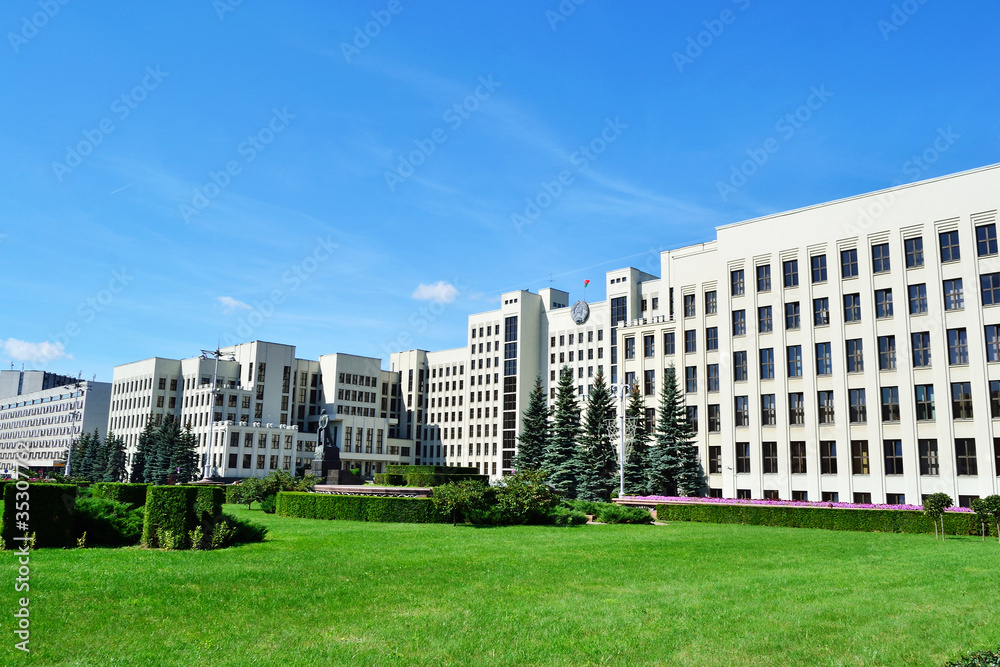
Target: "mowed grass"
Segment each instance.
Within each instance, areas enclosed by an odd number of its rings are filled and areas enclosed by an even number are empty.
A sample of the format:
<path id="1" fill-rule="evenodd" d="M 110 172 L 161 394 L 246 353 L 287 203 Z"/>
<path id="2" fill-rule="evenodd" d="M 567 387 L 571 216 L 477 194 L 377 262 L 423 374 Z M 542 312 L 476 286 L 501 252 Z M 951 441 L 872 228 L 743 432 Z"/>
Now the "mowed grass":
<path id="1" fill-rule="evenodd" d="M 286 519 L 227 505 L 227 512 L 265 523 L 271 531 L 267 542 L 212 552 L 166 552 L 137 549 L 40 550 L 31 555 L 31 656 L 13 650 L 13 634 L 5 631 L 0 664 L 71 665 L 733 665 L 939 665 L 966 649 L 993 647 L 1000 641 L 1000 545 L 971 538 L 952 538 L 941 544 L 931 536 L 851 533 L 815 530 L 684 523 L 656 526 L 507 527 L 485 528 Z M 5 554 L 4 609 L 14 610 L 15 557 Z M 11 628 L 9 612 L 1 625 Z"/>

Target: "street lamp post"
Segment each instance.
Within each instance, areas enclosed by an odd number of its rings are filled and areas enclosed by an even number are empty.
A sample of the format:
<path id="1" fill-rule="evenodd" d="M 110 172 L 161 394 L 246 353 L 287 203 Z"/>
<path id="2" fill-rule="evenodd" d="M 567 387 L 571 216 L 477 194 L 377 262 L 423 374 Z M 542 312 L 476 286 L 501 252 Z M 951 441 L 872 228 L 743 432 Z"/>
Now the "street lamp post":
<path id="1" fill-rule="evenodd" d="M 619 464 L 620 482 L 619 497 L 624 496 L 624 492 L 625 476 L 624 472 L 626 451 L 625 453 L 625 424 L 626 402 L 632 391 L 632 386 L 626 383 L 612 385 L 612 390 L 620 405 L 619 416 Z"/>
<path id="2" fill-rule="evenodd" d="M 73 447 L 75 443 L 75 428 L 75 423 L 82 414 L 79 410 L 75 409 L 68 415 L 71 419 L 70 427 L 71 431 L 70 445 L 67 452 L 66 465 L 64 471 L 64 476 L 69 478 L 71 474 L 71 459 Z M 84 381 L 78 380 L 74 385 L 69 385 L 76 390 L 82 390 L 81 395 L 85 392 L 91 391 L 92 387 Z"/>
<path id="3" fill-rule="evenodd" d="M 214 350 L 201 350 L 200 358 L 206 360 L 210 357 L 214 357 L 215 363 L 210 394 L 210 405 L 209 436 L 205 456 L 205 461 L 203 465 L 203 475 L 202 482 L 208 482 L 212 481 L 212 469 L 213 467 L 212 458 L 214 442 L 214 430 L 216 399 L 218 393 L 217 381 L 219 361 L 221 357 L 226 356 L 228 361 L 234 361 L 235 357 L 231 354 L 224 354 L 218 348 Z"/>

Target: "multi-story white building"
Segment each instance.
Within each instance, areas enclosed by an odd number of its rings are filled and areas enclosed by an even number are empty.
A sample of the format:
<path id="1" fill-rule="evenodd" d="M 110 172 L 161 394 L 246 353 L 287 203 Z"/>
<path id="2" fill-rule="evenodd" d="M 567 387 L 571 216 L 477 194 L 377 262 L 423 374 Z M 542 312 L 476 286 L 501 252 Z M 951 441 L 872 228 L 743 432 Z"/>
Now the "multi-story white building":
<path id="1" fill-rule="evenodd" d="M 105 438 L 110 398 L 110 383 L 84 381 L 40 371 L 3 371 L 0 380 L 0 472 L 5 474 L 12 469 L 19 455 L 28 457 L 19 463 L 41 472 L 59 471 L 65 466 L 73 443 L 84 433 L 91 433 L 96 430 L 101 438 Z"/>
<path id="2" fill-rule="evenodd" d="M 1000 164 L 980 169 L 721 227 L 714 241 L 661 253 L 661 278 L 629 267 L 606 274 L 607 300 L 570 305 L 569 294 L 552 289 L 504 293 L 499 310 L 470 315 L 468 347 L 437 352 L 414 350 L 391 355 L 391 369 L 401 374 L 402 437 L 412 440 L 417 462 L 476 466 L 492 475 L 509 471 L 528 394 L 538 374 L 552 398 L 560 367 L 571 367 L 583 399 L 599 367 L 610 381 L 638 385 L 653 420 L 661 382 L 672 365 L 686 395 L 689 418 L 696 427 L 701 458 L 712 495 L 918 503 L 925 494 L 944 490 L 966 505 L 974 497 L 997 493 L 1000 467 L 1000 389 L 1000 260 L 997 253 L 996 212 L 1000 204 Z"/>

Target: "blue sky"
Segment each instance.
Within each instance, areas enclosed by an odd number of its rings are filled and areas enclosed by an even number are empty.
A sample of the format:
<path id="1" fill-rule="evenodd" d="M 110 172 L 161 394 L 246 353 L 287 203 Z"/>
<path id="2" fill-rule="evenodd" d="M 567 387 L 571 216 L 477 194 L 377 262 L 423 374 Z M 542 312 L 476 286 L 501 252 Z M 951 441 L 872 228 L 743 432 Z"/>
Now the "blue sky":
<path id="1" fill-rule="evenodd" d="M 464 345 L 466 315 L 495 307 L 500 291 L 555 285 L 580 298 L 584 279 L 595 279 L 587 299 L 602 300 L 602 272 L 630 264 L 657 273 L 659 250 L 712 239 L 715 226 L 1000 161 L 1000 46 L 995 37 L 1000 7 L 986 0 L 816 3 L 744 0 L 615 3 L 580 0 L 493 3 L 392 1 L 275 3 L 199 0 L 161 5 L 13 0 L 0 7 L 0 119 L 0 258 L 0 367 L 41 368 L 109 380 L 114 365 L 152 356 L 187 357 L 221 342 L 258 339 L 297 344 L 299 357 L 342 352 L 385 357 L 400 346 L 438 349 Z M 951 137 L 947 150 L 915 162 L 942 133 Z"/>

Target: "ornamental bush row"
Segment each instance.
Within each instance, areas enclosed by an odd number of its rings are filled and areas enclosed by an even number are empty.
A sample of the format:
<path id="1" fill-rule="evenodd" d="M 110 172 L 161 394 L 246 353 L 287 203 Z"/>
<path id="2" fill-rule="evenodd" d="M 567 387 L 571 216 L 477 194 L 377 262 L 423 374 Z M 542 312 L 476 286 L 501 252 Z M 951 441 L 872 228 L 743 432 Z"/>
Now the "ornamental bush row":
<path id="1" fill-rule="evenodd" d="M 187 543 L 189 533 L 201 527 L 201 537 L 207 544 L 211 544 L 215 529 L 222 518 L 222 508 L 226 494 L 224 489 L 216 487 L 174 486 L 151 486 L 147 492 L 142 537 L 142 544 L 147 547 L 160 547 L 165 535 L 171 536 L 174 546 L 184 547 Z"/>
<path id="2" fill-rule="evenodd" d="M 393 472 L 379 473 L 375 474 L 374 479 L 376 485 L 416 487 L 435 487 L 454 482 L 455 483 L 472 480 L 488 483 L 488 476 L 474 472 L 470 473 L 464 472 L 442 472 L 442 470 L 477 470 L 473 468 L 455 468 L 437 467 L 436 471 L 427 471 L 421 470 L 402 473 Z M 436 468 L 433 466 L 386 466 L 390 468 Z"/>
<path id="3" fill-rule="evenodd" d="M 92 497 L 120 502 L 130 505 L 134 508 L 143 506 L 146 502 L 147 491 L 151 484 L 143 483 L 123 483 L 101 482 L 91 485 Z"/>
<path id="4" fill-rule="evenodd" d="M 907 510 L 867 510 L 749 505 L 721 505 L 688 503 L 682 504 L 656 504 L 655 509 L 659 521 L 688 521 L 718 523 L 732 523 L 767 526 L 813 528 L 867 532 L 912 533 L 933 533 L 933 519 L 919 511 Z M 967 513 L 947 512 L 944 517 L 945 533 L 956 535 L 979 535 L 981 528 L 974 514 Z"/>
<path id="5" fill-rule="evenodd" d="M 279 492 L 277 496 L 277 515 L 288 517 L 349 520 L 377 522 L 418 523 L 440 523 L 450 520 L 434 508 L 433 504 L 429 499 L 338 495 L 295 492 Z"/>
<path id="6" fill-rule="evenodd" d="M 0 513 L 0 535 L 6 548 L 11 549 L 20 546 L 13 537 L 34 533 L 36 539 L 34 547 L 66 547 L 75 545 L 74 530 L 74 509 L 77 492 L 77 485 L 65 484 L 11 482 L 2 485 L 3 507 Z"/>

